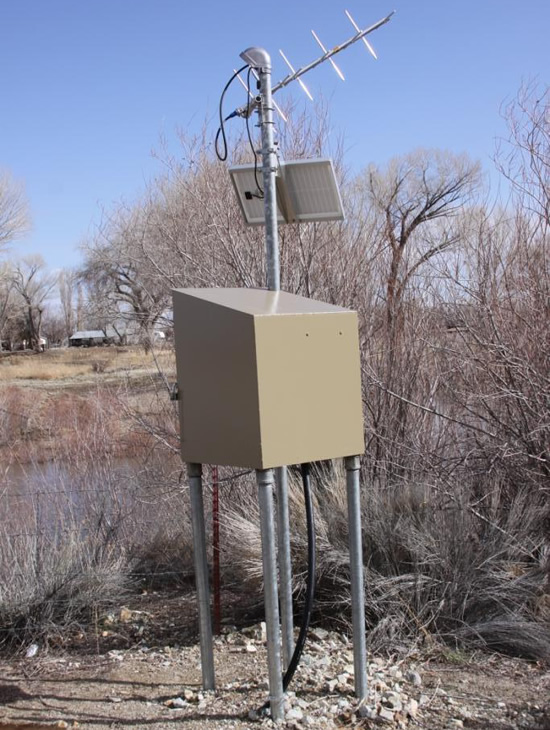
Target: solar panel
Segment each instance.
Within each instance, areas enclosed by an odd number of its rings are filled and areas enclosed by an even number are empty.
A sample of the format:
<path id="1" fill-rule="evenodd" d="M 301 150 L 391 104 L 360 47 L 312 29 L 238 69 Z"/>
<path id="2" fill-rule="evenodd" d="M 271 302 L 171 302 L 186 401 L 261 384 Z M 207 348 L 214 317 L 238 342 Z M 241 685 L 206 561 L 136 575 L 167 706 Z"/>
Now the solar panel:
<path id="1" fill-rule="evenodd" d="M 343 220 L 344 216 L 343 208 L 332 161 L 328 159 L 313 159 L 281 162 L 277 179 L 278 223 L 316 222 L 335 220 Z M 231 166 L 229 170 L 241 209 L 248 225 L 265 225 L 264 202 L 257 187 L 253 164 Z M 261 168 L 258 168 L 257 179 L 261 183 Z"/>

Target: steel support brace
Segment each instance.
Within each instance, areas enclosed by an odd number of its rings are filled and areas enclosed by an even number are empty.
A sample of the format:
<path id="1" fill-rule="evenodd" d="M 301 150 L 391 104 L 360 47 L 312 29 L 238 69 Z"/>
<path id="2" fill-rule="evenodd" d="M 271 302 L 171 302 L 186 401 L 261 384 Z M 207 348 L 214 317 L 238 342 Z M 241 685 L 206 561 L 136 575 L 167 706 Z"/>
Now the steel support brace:
<path id="1" fill-rule="evenodd" d="M 264 598 L 267 641 L 269 685 L 271 713 L 272 720 L 276 722 L 284 719 L 283 692 L 280 649 L 280 639 L 276 553 L 273 496 L 274 474 L 272 469 L 256 471 L 259 501 L 264 587 Z"/>
<path id="2" fill-rule="evenodd" d="M 196 585 L 198 601 L 199 625 L 202 675 L 203 679 L 203 690 L 215 690 L 215 679 L 213 653 L 213 642 L 211 618 L 205 526 L 202 484 L 202 464 L 188 463 L 187 467 L 190 487 L 191 509 L 194 551 L 194 558 Z"/>
<path id="3" fill-rule="evenodd" d="M 351 588 L 353 639 L 355 695 L 360 699 L 367 697 L 366 643 L 365 624 L 365 608 L 363 564 L 361 523 L 360 486 L 360 465 L 358 456 L 345 458 L 348 511 Z"/>
<path id="4" fill-rule="evenodd" d="M 275 471 L 277 498 L 278 557 L 279 561 L 279 581 L 281 616 L 283 663 L 285 672 L 290 662 L 294 649 L 293 605 L 292 582 L 292 569 L 290 545 L 290 537 L 288 491 L 288 473 L 286 467 L 277 467 Z"/>

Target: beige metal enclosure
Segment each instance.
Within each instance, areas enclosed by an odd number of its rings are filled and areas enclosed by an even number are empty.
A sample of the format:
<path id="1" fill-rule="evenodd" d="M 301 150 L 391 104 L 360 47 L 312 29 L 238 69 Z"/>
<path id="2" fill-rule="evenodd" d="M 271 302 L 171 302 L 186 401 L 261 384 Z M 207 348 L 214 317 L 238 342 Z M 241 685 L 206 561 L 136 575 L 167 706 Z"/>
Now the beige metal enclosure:
<path id="1" fill-rule="evenodd" d="M 357 316 L 354 311 L 279 291 L 205 288 L 173 290 L 174 318 L 181 433 L 181 454 L 184 461 L 261 469 L 360 454 L 364 451 Z"/>

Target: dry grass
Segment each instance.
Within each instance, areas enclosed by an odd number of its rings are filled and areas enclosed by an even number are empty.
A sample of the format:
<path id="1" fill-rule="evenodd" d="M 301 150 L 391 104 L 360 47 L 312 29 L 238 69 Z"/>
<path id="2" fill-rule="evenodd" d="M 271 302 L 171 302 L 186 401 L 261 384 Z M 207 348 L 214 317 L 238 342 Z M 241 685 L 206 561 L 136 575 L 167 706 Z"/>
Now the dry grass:
<path id="1" fill-rule="evenodd" d="M 362 515 L 366 592 L 366 610 L 370 644 L 373 649 L 392 651 L 397 644 L 435 640 L 465 647 L 483 647 L 533 659 L 550 660 L 548 622 L 536 612 L 540 598 L 548 589 L 550 574 L 545 527 L 546 508 L 530 494 L 520 492 L 506 509 L 496 495 L 490 510 L 480 512 L 469 483 L 457 481 L 454 487 L 458 502 L 451 504 L 428 484 L 422 489 L 405 485 L 391 491 L 365 484 Z M 326 470 L 316 479 L 314 501 L 317 540 L 316 617 L 343 626 L 350 622 L 349 565 L 346 490 L 344 471 L 337 468 L 331 475 Z M 252 507 L 228 502 L 223 516 L 227 578 L 247 593 L 262 596 L 261 548 L 257 512 Z M 298 598 L 304 591 L 307 560 L 307 542 L 302 487 L 295 478 L 290 483 L 294 592 Z"/>
<path id="2" fill-rule="evenodd" d="M 173 351 L 169 348 L 153 353 L 145 353 L 141 347 L 74 348 L 61 348 L 31 355 L 15 353 L 3 356 L 0 360 L 0 383 L 16 380 L 34 380 L 43 381 L 77 379 L 82 376 L 123 373 L 138 370 L 155 371 L 158 367 L 164 372 L 175 372 L 175 359 Z"/>
<path id="3" fill-rule="evenodd" d="M 145 585 L 188 580 L 192 572 L 191 536 L 188 503 L 179 483 L 181 468 L 179 459 L 156 459 L 153 454 L 138 460 L 120 456 L 114 446 L 121 441 L 122 424 L 115 416 L 117 402 L 104 391 L 91 398 L 81 398 L 65 393 L 49 408 L 51 437 L 56 446 L 50 461 L 42 462 L 43 452 L 30 448 L 25 450 L 26 463 L 15 462 L 15 450 L 10 450 L 0 485 L 0 645 L 18 646 L 39 637 L 60 636 L 67 627 L 76 625 L 91 626 L 92 619 L 109 607 L 123 601 L 128 589 L 137 582 Z M 15 405 L 22 389 L 14 388 L 12 394 Z M 47 431 L 48 424 L 42 423 L 41 430 Z"/>

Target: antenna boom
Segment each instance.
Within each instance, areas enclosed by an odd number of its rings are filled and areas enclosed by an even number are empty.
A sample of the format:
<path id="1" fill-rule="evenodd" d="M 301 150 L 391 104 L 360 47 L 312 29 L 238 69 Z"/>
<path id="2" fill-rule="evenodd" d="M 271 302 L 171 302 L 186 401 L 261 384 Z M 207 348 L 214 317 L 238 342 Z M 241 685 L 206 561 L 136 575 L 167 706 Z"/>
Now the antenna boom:
<path id="1" fill-rule="evenodd" d="M 284 78 L 273 87 L 272 92 L 273 94 L 290 83 L 330 58 L 351 45 L 379 28 L 383 25 L 390 21 L 391 17 L 396 13 L 393 10 L 389 15 L 367 28 L 357 33 L 351 38 L 327 52 L 309 64 L 298 69 Z"/>

